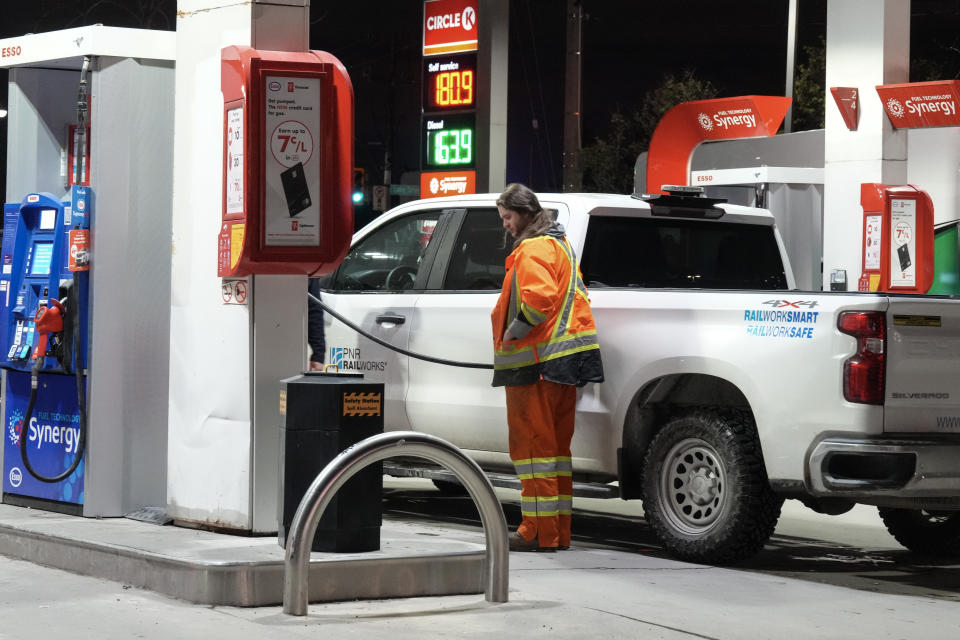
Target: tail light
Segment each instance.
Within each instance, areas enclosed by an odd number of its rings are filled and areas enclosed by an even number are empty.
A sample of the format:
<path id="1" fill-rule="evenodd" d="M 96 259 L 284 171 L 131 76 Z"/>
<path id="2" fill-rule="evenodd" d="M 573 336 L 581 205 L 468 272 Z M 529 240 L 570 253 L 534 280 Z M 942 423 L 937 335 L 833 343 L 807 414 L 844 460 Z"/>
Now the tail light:
<path id="1" fill-rule="evenodd" d="M 838 328 L 840 332 L 854 337 L 857 341 L 857 352 L 845 360 L 843 367 L 843 395 L 848 402 L 882 405 L 884 400 L 885 386 L 885 345 L 886 339 L 885 324 L 885 314 L 881 312 L 855 312 L 849 311 L 840 313 L 838 320 Z"/>

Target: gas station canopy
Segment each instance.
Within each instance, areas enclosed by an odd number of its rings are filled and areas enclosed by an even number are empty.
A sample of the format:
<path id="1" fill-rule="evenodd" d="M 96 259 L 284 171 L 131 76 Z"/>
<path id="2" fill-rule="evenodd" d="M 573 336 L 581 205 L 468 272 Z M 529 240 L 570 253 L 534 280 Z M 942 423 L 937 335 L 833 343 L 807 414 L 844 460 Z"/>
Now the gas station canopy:
<path id="1" fill-rule="evenodd" d="M 69 70 L 80 70 L 84 56 L 104 56 L 138 58 L 162 60 L 176 60 L 176 33 L 172 31 L 158 31 L 122 28 L 95 25 L 45 33 L 32 34 L 0 40 L 0 68 L 27 67 L 39 67 Z"/>

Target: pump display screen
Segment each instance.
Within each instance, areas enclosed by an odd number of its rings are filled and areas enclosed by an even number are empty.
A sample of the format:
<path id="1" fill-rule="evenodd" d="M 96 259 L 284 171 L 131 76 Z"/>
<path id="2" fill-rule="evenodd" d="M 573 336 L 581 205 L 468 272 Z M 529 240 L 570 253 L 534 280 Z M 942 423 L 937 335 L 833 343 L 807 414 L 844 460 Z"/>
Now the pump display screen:
<path id="1" fill-rule="evenodd" d="M 425 151 L 425 166 L 429 168 L 465 168 L 472 167 L 475 161 L 474 155 L 475 141 L 475 113 L 438 116 L 424 116 Z"/>
<path id="2" fill-rule="evenodd" d="M 32 257 L 32 262 L 30 270 L 30 275 L 49 275 L 50 271 L 53 252 L 53 241 L 36 241 L 33 246 Z"/>
<path id="3" fill-rule="evenodd" d="M 461 109 L 473 109 L 476 104 L 476 53 L 470 53 L 443 57 L 430 57 L 424 59 L 424 74 L 423 79 L 424 95 L 423 99 L 424 111 L 439 111 Z"/>
<path id="4" fill-rule="evenodd" d="M 39 228 L 41 230 L 52 230 L 55 228 L 56 220 L 56 209 L 44 209 L 40 211 Z"/>

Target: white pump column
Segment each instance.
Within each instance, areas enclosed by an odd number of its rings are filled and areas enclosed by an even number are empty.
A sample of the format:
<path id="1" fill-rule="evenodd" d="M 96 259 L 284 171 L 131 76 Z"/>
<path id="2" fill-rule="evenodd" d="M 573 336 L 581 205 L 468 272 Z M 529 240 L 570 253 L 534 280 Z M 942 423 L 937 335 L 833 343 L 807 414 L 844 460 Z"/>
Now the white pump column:
<path id="1" fill-rule="evenodd" d="M 828 0 L 825 114 L 825 156 L 823 248 L 823 289 L 829 290 L 830 272 L 834 269 L 846 269 L 848 289 L 855 290 L 861 267 L 862 215 L 860 204 L 860 184 L 866 181 L 898 185 L 907 183 L 907 133 L 892 129 L 875 89 L 876 85 L 908 82 L 909 71 L 910 0 Z M 852 132 L 847 129 L 830 93 L 829 87 L 858 87 L 861 111 L 858 130 Z"/>
<path id="2" fill-rule="evenodd" d="M 305 366 L 306 277 L 300 276 L 256 276 L 251 279 L 247 304 L 224 304 L 217 269 L 217 241 L 221 218 L 223 104 L 220 89 L 220 50 L 227 45 L 247 45 L 264 50 L 304 51 L 309 48 L 309 0 L 283 0 L 240 2 L 233 0 L 178 0 L 171 299 L 168 467 L 168 512 L 175 520 L 256 533 L 269 533 L 277 530 L 279 415 L 279 380 L 299 373 Z"/>

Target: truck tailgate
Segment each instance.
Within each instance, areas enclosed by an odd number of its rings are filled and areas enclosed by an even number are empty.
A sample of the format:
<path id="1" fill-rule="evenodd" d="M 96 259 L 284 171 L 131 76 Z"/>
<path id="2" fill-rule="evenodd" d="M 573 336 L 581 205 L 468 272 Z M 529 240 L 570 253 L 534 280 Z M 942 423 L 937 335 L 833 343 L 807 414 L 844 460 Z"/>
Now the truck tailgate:
<path id="1" fill-rule="evenodd" d="M 887 317 L 887 362 L 884 425 L 884 432 L 960 433 L 960 300 L 891 298 Z"/>

